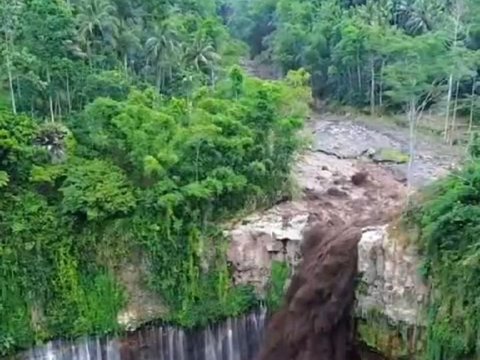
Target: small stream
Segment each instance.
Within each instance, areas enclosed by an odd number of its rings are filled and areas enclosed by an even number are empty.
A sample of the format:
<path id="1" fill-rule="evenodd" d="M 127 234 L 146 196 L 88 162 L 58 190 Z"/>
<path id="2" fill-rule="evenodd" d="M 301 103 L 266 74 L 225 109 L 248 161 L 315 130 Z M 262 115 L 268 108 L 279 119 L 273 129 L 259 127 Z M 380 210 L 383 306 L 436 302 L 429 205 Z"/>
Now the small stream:
<path id="1" fill-rule="evenodd" d="M 260 309 L 250 314 L 239 318 L 229 319 L 222 323 L 197 330 L 184 330 L 167 326 L 148 326 L 119 338 L 106 338 L 96 337 L 73 341 L 57 340 L 17 355 L 14 359 L 23 360 L 251 360 L 255 357 L 263 337 L 267 315 L 266 309 Z"/>

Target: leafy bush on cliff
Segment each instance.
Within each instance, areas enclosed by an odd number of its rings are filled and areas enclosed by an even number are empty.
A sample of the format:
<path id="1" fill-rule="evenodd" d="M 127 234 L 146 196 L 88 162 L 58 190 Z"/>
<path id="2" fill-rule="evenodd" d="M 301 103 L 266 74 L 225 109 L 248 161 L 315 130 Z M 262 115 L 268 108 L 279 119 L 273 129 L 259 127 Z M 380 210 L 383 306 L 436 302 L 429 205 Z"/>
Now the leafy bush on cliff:
<path id="1" fill-rule="evenodd" d="M 420 245 L 424 258 L 424 271 L 432 286 L 432 294 L 428 317 L 428 347 L 427 356 L 428 360 L 458 359 L 476 355 L 480 352 L 478 340 L 480 332 L 480 315 L 478 311 L 480 295 L 480 243 L 477 238 L 480 231 L 480 163 L 475 159 L 461 171 L 452 174 L 447 178 L 436 183 L 426 192 L 415 221 L 421 230 Z"/>
<path id="2" fill-rule="evenodd" d="M 218 224 L 245 208 L 270 204 L 286 191 L 293 157 L 300 142 L 297 133 L 301 126 L 308 94 L 305 86 L 308 76 L 302 71 L 289 77 L 304 80 L 295 82 L 265 82 L 247 77 L 238 69 L 214 87 L 201 87 L 188 98 L 165 98 L 152 89 L 132 90 L 125 100 L 98 98 L 77 115 L 68 119 L 72 146 L 65 146 L 66 154 L 59 163 L 48 156 L 49 148 L 35 143 L 36 135 L 48 136 L 51 126 L 40 125 L 30 117 L 0 113 L 0 168 L 3 190 L 0 206 L 0 353 L 31 345 L 34 341 L 58 337 L 108 333 L 117 330 L 117 315 L 128 299 L 118 279 L 119 268 L 139 254 L 148 262 L 150 277 L 144 281 L 163 298 L 169 309 L 168 320 L 184 326 L 195 326 L 227 316 L 237 315 L 254 304 L 251 289 L 233 287 L 225 257 L 227 243 Z M 291 109 L 285 106 L 286 99 L 293 101 Z"/>

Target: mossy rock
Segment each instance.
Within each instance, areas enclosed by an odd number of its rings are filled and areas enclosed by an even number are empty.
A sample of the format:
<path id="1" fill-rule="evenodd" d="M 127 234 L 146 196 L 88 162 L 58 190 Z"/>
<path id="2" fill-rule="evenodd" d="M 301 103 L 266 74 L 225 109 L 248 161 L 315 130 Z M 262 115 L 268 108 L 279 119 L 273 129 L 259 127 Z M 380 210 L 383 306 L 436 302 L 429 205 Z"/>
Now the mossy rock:
<path id="1" fill-rule="evenodd" d="M 373 157 L 374 162 L 385 163 L 389 163 L 404 164 L 408 162 L 409 160 L 409 155 L 397 149 L 393 148 L 385 148 L 378 150 Z"/>
<path id="2" fill-rule="evenodd" d="M 410 359 L 408 360 L 419 359 L 420 360 L 425 348 L 424 334 L 421 328 L 414 329 L 414 327 L 404 324 L 392 324 L 388 322 L 384 315 L 374 310 L 371 315 L 367 315 L 366 318 L 358 319 L 357 328 L 358 334 L 361 341 L 371 348 L 374 349 L 385 356 L 389 359 L 395 360 Z"/>

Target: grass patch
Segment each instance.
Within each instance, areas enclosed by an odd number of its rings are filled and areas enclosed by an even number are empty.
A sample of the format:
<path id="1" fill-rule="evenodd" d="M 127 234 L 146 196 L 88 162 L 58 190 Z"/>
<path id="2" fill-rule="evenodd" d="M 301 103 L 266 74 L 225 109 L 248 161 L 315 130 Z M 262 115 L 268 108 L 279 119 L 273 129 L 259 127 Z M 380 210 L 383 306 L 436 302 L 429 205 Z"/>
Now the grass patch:
<path id="1" fill-rule="evenodd" d="M 390 162 L 404 164 L 402 163 L 407 163 L 409 160 L 409 155 L 400 151 L 400 150 L 392 148 L 384 148 L 386 149 L 381 149 L 375 157 L 375 160 L 382 162 Z"/>

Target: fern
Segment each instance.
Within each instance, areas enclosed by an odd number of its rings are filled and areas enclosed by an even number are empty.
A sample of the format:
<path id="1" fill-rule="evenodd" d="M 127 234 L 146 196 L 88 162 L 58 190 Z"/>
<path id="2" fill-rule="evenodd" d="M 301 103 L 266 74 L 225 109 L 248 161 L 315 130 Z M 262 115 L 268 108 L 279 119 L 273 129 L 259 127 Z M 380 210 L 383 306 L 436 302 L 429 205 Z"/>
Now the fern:
<path id="1" fill-rule="evenodd" d="M 9 175 L 4 171 L 0 171 L 0 188 L 4 187 L 8 185 L 10 178 L 9 180 Z"/>

